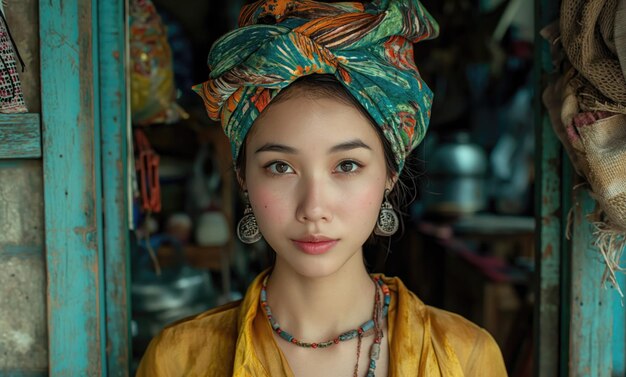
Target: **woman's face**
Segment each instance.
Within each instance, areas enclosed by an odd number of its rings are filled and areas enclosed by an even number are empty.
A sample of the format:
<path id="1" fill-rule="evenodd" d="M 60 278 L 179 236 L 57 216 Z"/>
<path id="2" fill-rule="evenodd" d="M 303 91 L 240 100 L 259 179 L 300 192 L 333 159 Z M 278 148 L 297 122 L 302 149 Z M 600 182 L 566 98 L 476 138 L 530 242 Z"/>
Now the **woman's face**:
<path id="1" fill-rule="evenodd" d="M 256 122 L 248 137 L 246 148 L 245 187 L 248 191 L 251 205 L 264 238 L 277 253 L 276 268 L 287 268 L 300 275 L 310 277 L 329 276 L 351 262 L 362 264 L 362 246 L 374 228 L 386 188 L 391 188 L 391 181 L 388 177 L 382 143 L 369 121 L 357 108 L 331 97 L 315 97 L 299 92 L 293 96 L 270 106 Z"/>

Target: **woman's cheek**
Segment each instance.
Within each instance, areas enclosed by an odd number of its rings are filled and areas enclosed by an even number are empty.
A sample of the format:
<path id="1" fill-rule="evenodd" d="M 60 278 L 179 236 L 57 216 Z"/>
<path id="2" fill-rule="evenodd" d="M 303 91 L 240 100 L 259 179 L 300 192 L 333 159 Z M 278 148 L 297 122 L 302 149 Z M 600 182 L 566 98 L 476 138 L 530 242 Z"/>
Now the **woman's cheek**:
<path id="1" fill-rule="evenodd" d="M 370 223 L 375 220 L 380 208 L 381 202 L 381 189 L 375 185 L 362 185 L 360 190 L 353 191 L 350 195 L 346 195 L 342 203 L 345 213 L 353 213 L 352 217 L 362 221 L 364 223 Z"/>
<path id="2" fill-rule="evenodd" d="M 273 221 L 278 221 L 281 217 L 286 215 L 287 213 L 289 198 L 283 191 L 272 185 L 265 185 L 256 189 L 250 194 L 250 198 L 256 216 L 262 221 L 266 219 Z"/>

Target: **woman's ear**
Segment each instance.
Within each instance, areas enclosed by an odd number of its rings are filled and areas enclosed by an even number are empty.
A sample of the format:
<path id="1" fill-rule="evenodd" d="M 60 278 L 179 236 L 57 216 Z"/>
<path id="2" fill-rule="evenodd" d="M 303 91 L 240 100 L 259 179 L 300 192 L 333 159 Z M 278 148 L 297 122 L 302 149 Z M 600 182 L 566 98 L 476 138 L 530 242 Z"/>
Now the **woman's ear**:
<path id="1" fill-rule="evenodd" d="M 236 178 L 242 191 L 246 191 L 246 187 L 244 178 L 242 177 L 240 169 L 235 169 L 235 172 Z"/>
<path id="2" fill-rule="evenodd" d="M 392 191 L 395 186 L 395 185 L 397 182 L 399 177 L 397 173 L 393 173 L 387 180 L 386 185 L 386 191 L 387 189 L 390 193 Z"/>

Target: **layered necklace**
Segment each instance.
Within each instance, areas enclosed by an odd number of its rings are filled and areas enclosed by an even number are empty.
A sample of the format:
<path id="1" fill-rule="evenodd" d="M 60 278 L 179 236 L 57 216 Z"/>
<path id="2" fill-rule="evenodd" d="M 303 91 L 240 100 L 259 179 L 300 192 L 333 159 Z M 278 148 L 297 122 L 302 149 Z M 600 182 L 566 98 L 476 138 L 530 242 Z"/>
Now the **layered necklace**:
<path id="1" fill-rule="evenodd" d="M 375 286 L 374 307 L 371 319 L 361 325 L 356 329 L 350 330 L 340 334 L 336 337 L 327 341 L 309 343 L 296 339 L 293 335 L 282 329 L 278 323 L 274 318 L 267 300 L 267 294 L 266 287 L 269 276 L 268 274 L 263 280 L 260 298 L 260 304 L 264 311 L 269 321 L 274 332 L 286 341 L 297 346 L 305 348 L 326 348 L 341 342 L 357 338 L 358 342 L 357 347 L 357 361 L 354 370 L 353 377 L 357 377 L 362 340 L 362 338 L 374 333 L 374 340 L 370 350 L 370 362 L 368 366 L 368 370 L 367 377 L 374 377 L 376 367 L 376 363 L 379 358 L 381 342 L 383 337 L 383 333 L 381 325 L 381 321 L 387 316 L 390 299 L 389 288 L 386 286 L 381 278 L 377 276 L 372 278 Z M 379 289 L 383 292 L 382 308 Z"/>

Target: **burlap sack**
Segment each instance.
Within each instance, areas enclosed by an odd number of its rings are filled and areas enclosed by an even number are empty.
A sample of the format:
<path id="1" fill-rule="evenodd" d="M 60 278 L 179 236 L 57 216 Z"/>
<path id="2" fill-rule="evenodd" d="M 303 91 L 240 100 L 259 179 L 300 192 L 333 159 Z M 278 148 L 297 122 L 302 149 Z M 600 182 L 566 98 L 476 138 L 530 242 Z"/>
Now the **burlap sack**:
<path id="1" fill-rule="evenodd" d="M 615 23 L 614 38 L 616 51 L 623 75 L 626 77 L 626 0 L 619 0 L 615 16 Z"/>
<path id="2" fill-rule="evenodd" d="M 586 152 L 586 157 L 589 167 L 589 173 L 586 177 L 592 189 L 592 195 L 598 202 L 604 216 L 595 222 L 596 230 L 594 234 L 596 238 L 595 243 L 604 259 L 607 267 L 602 281 L 610 280 L 622 294 L 614 272 L 624 270 L 620 265 L 621 257 L 626 245 L 626 115 L 603 112 L 579 113 L 573 121 Z"/>
<path id="3" fill-rule="evenodd" d="M 576 131 L 571 123 L 574 116 L 579 113 L 578 103 L 571 84 L 572 78 L 577 72 L 572 68 L 563 75 L 555 77 L 549 82 L 542 96 L 542 100 L 548 111 L 553 129 L 569 157 L 577 173 L 582 176 L 586 176 L 589 171 L 584 149 L 580 139 L 576 134 Z"/>
<path id="4" fill-rule="evenodd" d="M 560 42 L 560 33 L 558 23 L 552 23 L 541 30 L 540 35 L 550 42 L 551 49 L 552 63 L 562 73 L 553 75 L 548 81 L 547 85 L 542 94 L 542 100 L 548 111 L 553 129 L 562 144 L 578 174 L 584 176 L 588 175 L 588 167 L 583 146 L 571 124 L 572 120 L 580 111 L 574 79 L 578 76 L 578 72 L 570 64 Z"/>
<path id="5" fill-rule="evenodd" d="M 552 25 L 543 29 L 541 33 L 551 44 L 552 59 L 559 74 L 548 85 L 543 93 L 543 100 L 548 110 L 554 130 L 569 156 L 577 172 L 587 180 L 600 209 L 591 219 L 595 227 L 595 242 L 607 266 L 602 282 L 610 280 L 622 295 L 615 273 L 624 270 L 620 265 L 621 256 L 626 246 L 626 80 L 618 56 L 623 59 L 626 54 L 626 31 L 623 27 L 626 17 L 618 18 L 615 14 L 626 10 L 623 0 L 563 0 L 563 4 L 559 30 Z"/>
<path id="6" fill-rule="evenodd" d="M 589 169 L 587 178 L 593 190 L 593 194 L 603 209 L 610 224 L 618 230 L 626 232 L 626 114 L 614 114 L 606 112 L 580 113 L 574 118 L 573 122 L 584 148 Z"/>
<path id="7" fill-rule="evenodd" d="M 615 35 L 615 25 L 618 0 L 563 0 L 561 7 L 560 27 L 563 47 L 571 63 L 591 85 L 597 92 L 589 91 L 585 95 L 592 96 L 596 104 L 595 108 L 626 113 L 626 77 L 623 73 L 617 55 Z"/>

